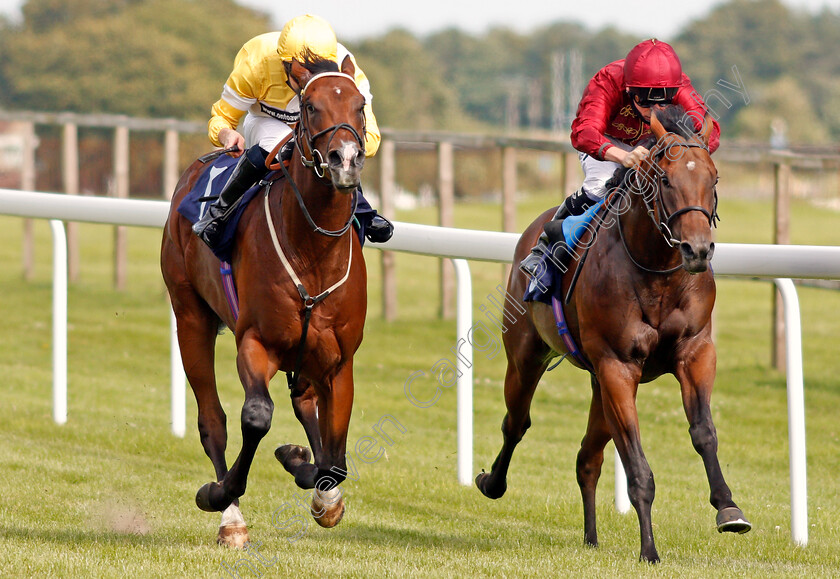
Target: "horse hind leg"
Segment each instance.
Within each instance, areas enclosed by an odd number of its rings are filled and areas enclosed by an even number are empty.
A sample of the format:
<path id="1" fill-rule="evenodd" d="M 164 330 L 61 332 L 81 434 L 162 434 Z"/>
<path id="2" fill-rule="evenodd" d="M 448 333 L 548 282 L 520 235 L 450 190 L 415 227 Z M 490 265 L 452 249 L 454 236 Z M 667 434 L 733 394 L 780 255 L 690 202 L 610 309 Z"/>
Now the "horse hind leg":
<path id="1" fill-rule="evenodd" d="M 584 540 L 586 544 L 595 547 L 599 545 L 598 541 L 596 521 L 596 488 L 600 477 L 604 456 L 604 448 L 611 438 L 605 419 L 601 397 L 600 386 L 594 376 L 591 378 L 592 388 L 592 398 L 590 406 L 587 428 L 576 461 L 577 481 L 582 495 L 584 515 Z"/>
<path id="2" fill-rule="evenodd" d="M 301 377 L 291 390 L 291 402 L 296 417 L 304 428 L 312 452 L 307 448 L 293 444 L 280 445 L 275 451 L 275 456 L 287 471 L 294 476 L 296 485 L 304 490 L 314 488 L 318 469 L 312 462 L 312 454 L 315 454 L 316 462 L 322 451 L 317 408 L 317 396 L 314 389 L 307 380 Z"/>
<path id="3" fill-rule="evenodd" d="M 207 455 L 213 463 L 217 480 L 222 480 L 227 473 L 225 453 L 227 440 L 226 415 L 221 405 L 216 386 L 214 367 L 214 349 L 218 328 L 218 320 L 206 305 L 194 294 L 186 295 L 182 294 L 178 300 L 174 300 L 180 350 L 186 374 L 196 399 L 198 410 L 198 426 L 201 443 Z M 223 513 L 217 537 L 218 544 L 242 549 L 249 539 L 246 523 L 239 508 L 238 501 L 234 501 Z M 215 511 L 200 491 L 195 500 L 198 507 L 206 511 Z"/>
<path id="4" fill-rule="evenodd" d="M 545 353 L 534 357 L 518 354 L 514 359 L 509 349 L 508 358 L 509 358 L 505 381 L 505 399 L 507 411 L 502 423 L 503 445 L 491 468 L 491 473 L 479 473 L 475 480 L 478 489 L 488 498 L 497 499 L 503 496 L 507 487 L 506 478 L 514 450 L 530 426 L 530 405 L 538 383 L 547 366 L 547 361 L 537 365 L 532 361 L 544 359 Z"/>

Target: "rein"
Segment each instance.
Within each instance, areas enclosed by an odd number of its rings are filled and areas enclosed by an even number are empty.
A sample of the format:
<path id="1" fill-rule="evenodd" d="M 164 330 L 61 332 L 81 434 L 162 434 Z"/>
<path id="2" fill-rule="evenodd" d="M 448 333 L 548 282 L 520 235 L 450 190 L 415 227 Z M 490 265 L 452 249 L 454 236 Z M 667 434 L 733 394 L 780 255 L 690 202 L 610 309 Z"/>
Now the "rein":
<path id="1" fill-rule="evenodd" d="M 353 207 L 350 216 L 344 226 L 337 230 L 327 230 L 322 228 L 315 223 L 304 202 L 303 197 L 300 191 L 285 165 L 282 162 L 280 165 L 282 172 L 294 191 L 297 201 L 306 219 L 313 231 L 322 235 L 330 237 L 340 237 L 350 228 L 353 222 L 358 204 L 358 194 L 356 189 L 353 193 Z"/>
<path id="2" fill-rule="evenodd" d="M 699 211 L 705 215 L 711 227 L 715 227 L 719 217 L 717 211 L 718 199 L 716 187 L 714 191 L 714 204 L 711 212 L 702 206 L 694 205 L 680 208 L 668 215 L 665 213 L 661 182 L 661 178 L 657 178 L 655 195 L 656 203 L 652 206 L 647 195 L 641 194 L 647 213 L 657 230 L 662 236 L 669 247 L 673 248 L 679 245 L 682 241 L 674 237 L 671 228 L 675 219 L 680 216 L 693 211 Z M 682 263 L 672 268 L 661 270 L 656 270 L 645 267 L 636 260 L 631 253 L 624 236 L 620 214 L 617 220 L 617 224 L 622 244 L 629 259 L 637 268 L 647 273 L 658 274 L 671 274 L 684 267 Z M 671 142 L 668 147 L 674 146 L 690 148 L 700 148 L 708 151 L 707 145 L 694 142 Z M 642 190 L 638 185 L 639 177 L 637 169 L 634 173 L 637 189 Z M 661 156 L 662 152 L 656 156 Z"/>

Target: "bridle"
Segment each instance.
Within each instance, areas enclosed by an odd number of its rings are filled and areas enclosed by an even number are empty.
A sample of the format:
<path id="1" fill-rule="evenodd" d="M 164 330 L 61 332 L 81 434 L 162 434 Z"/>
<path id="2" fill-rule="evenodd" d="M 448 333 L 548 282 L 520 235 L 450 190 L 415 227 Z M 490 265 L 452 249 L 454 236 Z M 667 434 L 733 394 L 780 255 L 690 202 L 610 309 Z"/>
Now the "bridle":
<path id="1" fill-rule="evenodd" d="M 672 248 L 680 245 L 682 241 L 674 236 L 672 229 L 674 221 L 679 217 L 690 212 L 697 211 L 702 213 L 708 220 L 710 227 L 716 227 L 720 217 L 717 212 L 718 198 L 716 185 L 713 190 L 714 200 L 711 212 L 703 206 L 695 205 L 686 206 L 673 211 L 670 215 L 666 213 L 662 190 L 662 183 L 665 172 L 659 171 L 655 180 L 655 190 L 653 195 L 649 195 L 646 190 L 640 183 L 639 169 L 633 171 L 634 182 L 632 186 L 642 197 L 648 215 L 651 219 L 657 231 L 661 234 L 668 246 Z M 652 270 L 640 264 L 632 255 L 626 242 L 621 224 L 621 220 L 619 215 L 618 228 L 622 243 L 629 258 L 636 267 L 648 273 L 672 273 L 682 268 L 682 264 L 666 270 Z M 708 147 L 703 143 L 691 141 L 679 141 L 673 140 L 664 148 L 669 150 L 673 147 L 698 148 L 708 151 Z M 658 161 L 666 154 L 664 150 L 657 152 L 652 151 L 651 155 L 655 159 L 650 163 L 658 168 Z M 650 186 L 651 181 L 645 181 Z"/>
<path id="2" fill-rule="evenodd" d="M 339 130 L 346 130 L 350 132 L 360 147 L 362 155 L 364 152 L 364 139 L 353 126 L 347 123 L 339 123 L 311 135 L 308 125 L 309 121 L 307 110 L 306 92 L 315 80 L 327 77 L 343 77 L 352 81 L 355 88 L 355 80 L 349 75 L 339 72 L 325 72 L 312 76 L 300 92 L 300 119 L 295 128 L 295 145 L 300 155 L 301 163 L 306 167 L 313 170 L 318 179 L 324 180 L 328 166 L 320 150 L 315 147 L 315 141 L 328 133 L 327 150 Z M 284 164 L 280 163 L 281 170 L 294 191 L 298 203 L 310 227 L 317 233 L 330 237 L 340 237 L 349 230 L 353 222 L 358 204 L 358 197 L 357 190 L 353 192 L 353 207 L 349 217 L 344 226 L 336 230 L 327 230 L 317 225 L 305 205 L 302 194 Z M 304 142 L 311 153 L 311 158 L 307 159 L 303 146 Z"/>
<path id="3" fill-rule="evenodd" d="M 684 214 L 694 211 L 699 211 L 705 215 L 711 227 L 715 227 L 719 217 L 717 213 L 718 200 L 716 186 L 713 190 L 714 196 L 714 203 L 711 211 L 699 205 L 694 205 L 683 207 L 667 215 L 664 208 L 664 200 L 662 196 L 662 179 L 664 175 L 659 175 L 656 181 L 656 198 L 657 202 L 654 207 L 651 207 L 648 197 L 643 195 L 644 200 L 648 214 L 670 247 L 674 247 L 680 244 L 681 240 L 674 238 L 671 228 L 675 219 Z M 708 151 L 708 147 L 701 143 L 686 141 L 674 141 L 667 147 L 699 148 Z M 665 152 L 659 152 L 655 157 L 658 161 Z"/>
<path id="4" fill-rule="evenodd" d="M 350 132 L 360 147 L 362 153 L 364 153 L 364 137 L 351 125 L 347 123 L 339 123 L 311 135 L 308 126 L 308 118 L 306 92 L 315 80 L 327 77 L 344 77 L 353 82 L 353 86 L 356 87 L 355 80 L 349 75 L 339 72 L 326 72 L 313 75 L 300 92 L 299 98 L 300 104 L 300 120 L 295 129 L 295 136 L 296 146 L 300 154 L 302 165 L 312 169 L 319 178 L 324 179 L 328 166 L 320 150 L 316 148 L 314 142 L 323 135 L 330 134 L 327 143 L 327 151 L 338 130 L 346 130 Z M 302 146 L 304 142 L 311 153 L 312 157 L 308 160 Z M 365 133 L 364 126 L 361 134 Z"/>

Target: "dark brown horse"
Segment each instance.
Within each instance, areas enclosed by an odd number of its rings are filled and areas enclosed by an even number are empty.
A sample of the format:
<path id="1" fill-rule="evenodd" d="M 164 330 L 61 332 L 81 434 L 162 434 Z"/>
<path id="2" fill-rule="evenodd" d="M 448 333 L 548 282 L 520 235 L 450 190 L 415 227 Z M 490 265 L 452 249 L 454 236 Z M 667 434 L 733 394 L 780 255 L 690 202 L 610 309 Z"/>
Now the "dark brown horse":
<path id="1" fill-rule="evenodd" d="M 707 147 L 711 121 L 700 136 L 684 130 L 681 108 L 655 114 L 650 124 L 658 142 L 630 180 L 631 186 L 613 190 L 609 210 L 599 213 L 602 222 L 596 232 L 593 226 L 582 236 L 581 245 L 589 246 L 588 255 L 578 252 L 584 263 L 565 311 L 570 333 L 591 368 L 592 397 L 587 428 L 577 459 L 577 479 L 583 498 L 585 543 L 597 547 L 595 496 L 606 444 L 613 439 L 626 471 L 630 501 L 638 513 L 641 538 L 640 560 L 654 562 L 659 560 L 652 533 L 651 506 L 654 499 L 654 477 L 642 450 L 636 406 L 637 386 L 669 372 L 678 378 L 693 447 L 702 457 L 711 490 L 710 502 L 717 511 L 718 531 L 746 532 L 751 527 L 733 500 L 717 459 L 717 436 L 709 408 L 715 374 L 716 354 L 711 335 L 711 318 L 715 297 L 715 282 L 708 264 L 714 249 L 711 229 L 715 218 L 717 172 Z M 506 491 L 506 478 L 513 451 L 530 425 L 529 411 L 534 391 L 551 358 L 568 351 L 558 333 L 552 308 L 544 303 L 528 301 L 525 315 L 510 306 L 505 314 L 517 319 L 503 336 L 508 362 L 505 384 L 506 415 L 502 424 L 503 446 L 489 473 L 479 474 L 475 482 L 484 495 L 499 499 Z M 553 209 L 544 213 L 524 232 L 515 250 L 515 264 L 524 258 L 536 242 L 544 224 L 553 216 Z M 515 268 L 508 283 L 509 296 L 522 297 L 530 280 Z M 573 275 L 565 274 L 562 285 L 563 297 L 567 294 Z"/>
<path id="2" fill-rule="evenodd" d="M 364 98 L 353 81 L 354 66 L 348 57 L 339 71 L 334 62 L 291 62 L 289 79 L 300 88 L 301 119 L 296 128 L 296 148 L 287 172 L 292 177 L 269 184 L 247 207 L 237 229 L 232 265 L 240 302 L 238 319 L 232 314 L 222 286 L 218 260 L 192 232 L 190 223 L 175 210 L 207 165 L 197 161 L 183 174 L 173 199 L 162 242 L 161 266 L 177 321 L 178 338 L 184 367 L 197 401 L 199 438 L 215 469 L 216 481 L 200 487 L 195 503 L 204 511 L 224 511 L 218 542 L 242 547 L 249 537 L 238 506 L 258 444 L 270 429 L 274 405 L 269 392 L 269 381 L 280 370 L 294 375 L 289 384 L 294 414 L 304 427 L 315 461 L 307 448 L 289 444 L 274 452 L 302 489 L 314 488 L 312 514 L 322 526 L 335 526 L 343 515 L 344 505 L 338 486 L 346 477 L 345 447 L 354 394 L 353 357 L 361 342 L 366 311 L 366 270 L 359 240 L 350 224 L 364 159 Z M 238 373 L 246 394 L 241 413 L 242 448 L 229 470 L 224 455 L 227 441 L 226 416 L 219 401 L 214 372 L 214 344 L 221 323 L 235 332 Z"/>

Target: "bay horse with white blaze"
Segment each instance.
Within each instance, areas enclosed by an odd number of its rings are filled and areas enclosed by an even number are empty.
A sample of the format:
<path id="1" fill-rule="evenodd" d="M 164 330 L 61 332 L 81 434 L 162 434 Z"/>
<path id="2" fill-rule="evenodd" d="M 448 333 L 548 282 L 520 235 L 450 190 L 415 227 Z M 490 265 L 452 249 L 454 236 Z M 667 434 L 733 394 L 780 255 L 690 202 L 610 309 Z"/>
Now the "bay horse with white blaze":
<path id="1" fill-rule="evenodd" d="M 345 511 L 339 485 L 346 477 L 345 447 L 354 394 L 353 357 L 361 343 L 366 312 L 366 270 L 360 242 L 351 225 L 364 158 L 364 98 L 355 85 L 353 63 L 347 58 L 341 65 L 319 60 L 290 63 L 289 78 L 299 89 L 301 117 L 295 129 L 296 145 L 285 179 L 263 183 L 262 194 L 247 206 L 237 228 L 231 263 L 240 303 L 238 318 L 231 311 L 222 285 L 219 260 L 191 230 L 191 224 L 175 210 L 207 166 L 198 160 L 183 174 L 174 196 L 162 242 L 161 266 L 177 321 L 178 338 L 184 367 L 198 405 L 198 426 L 202 444 L 215 469 L 216 481 L 203 485 L 196 495 L 196 503 L 204 511 L 223 511 L 218 542 L 241 547 L 248 541 L 247 527 L 238 507 L 257 447 L 270 428 L 274 405 L 269 392 L 269 381 L 279 370 L 288 373 L 292 408 L 306 433 L 310 448 L 287 444 L 274 452 L 301 488 L 313 490 L 312 513 L 320 525 L 330 527 L 338 523 Z M 217 392 L 214 368 L 214 347 L 220 324 L 230 327 L 235 335 L 238 373 L 246 395 L 241 414 L 242 448 L 229 470 L 224 455 L 227 441 L 226 418 Z"/>
<path id="2" fill-rule="evenodd" d="M 640 560 L 659 562 L 652 531 L 651 510 L 655 489 L 653 475 L 642 449 L 636 405 L 638 385 L 670 372 L 678 379 L 692 444 L 702 458 L 711 490 L 710 502 L 717 511 L 717 530 L 744 533 L 751 527 L 733 500 L 717 458 L 717 437 L 710 410 L 710 399 L 715 375 L 716 353 L 710 332 L 716 285 L 709 264 L 714 248 L 711 229 L 715 220 L 717 171 L 707 148 L 712 122 L 707 118 L 700 135 L 684 129 L 688 118 L 679 106 L 653 113 L 650 126 L 657 141 L 650 154 L 629 176 L 630 185 L 613 191 L 597 217 L 601 225 L 583 234 L 580 247 L 589 248 L 581 255 L 576 288 L 568 295 L 574 276 L 563 275 L 561 291 L 566 298 L 565 314 L 570 334 L 584 358 L 570 360 L 578 367 L 590 366 L 592 395 L 587 428 L 577 458 L 577 479 L 583 499 L 585 543 L 597 547 L 595 496 L 606 444 L 613 439 L 627 474 L 629 496 L 638 516 L 641 539 Z M 534 391 L 551 358 L 569 351 L 558 333 L 553 307 L 539 301 L 528 301 L 521 310 L 508 306 L 504 315 L 514 321 L 503 336 L 508 362 L 505 383 L 506 415 L 502 424 L 503 446 L 489 473 L 479 474 L 475 482 L 483 494 L 493 499 L 503 496 L 512 453 L 530 425 L 530 407 Z M 515 250 L 515 264 L 529 254 L 544 226 L 554 214 L 554 209 L 545 212 L 525 230 Z M 520 269 L 512 270 L 507 289 L 510 296 L 523 296 L 530 280 Z"/>

